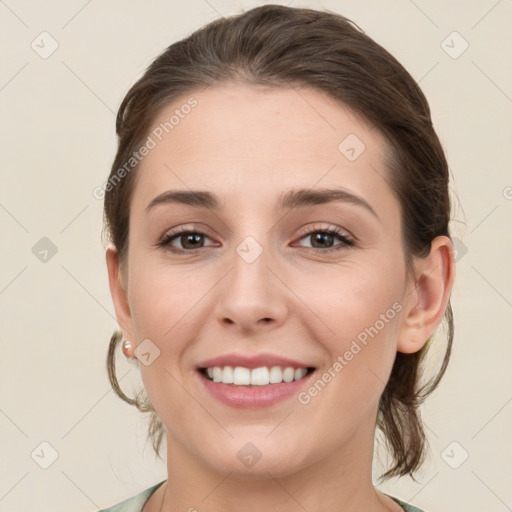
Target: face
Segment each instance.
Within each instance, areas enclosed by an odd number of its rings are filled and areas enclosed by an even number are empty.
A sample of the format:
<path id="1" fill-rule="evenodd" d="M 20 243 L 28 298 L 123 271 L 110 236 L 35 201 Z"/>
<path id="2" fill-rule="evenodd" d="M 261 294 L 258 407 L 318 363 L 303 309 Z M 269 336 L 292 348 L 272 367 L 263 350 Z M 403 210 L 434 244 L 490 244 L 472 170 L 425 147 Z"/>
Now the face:
<path id="1" fill-rule="evenodd" d="M 411 286 L 407 279 L 401 236 L 400 205 L 388 184 L 390 176 L 383 162 L 386 144 L 381 135 L 353 112 L 322 93 L 308 89 L 263 88 L 234 84 L 212 87 L 186 97 L 163 110 L 153 127 L 165 122 L 193 96 L 197 102 L 167 133 L 152 137 L 157 144 L 142 161 L 131 205 L 126 291 L 130 314 L 124 326 L 126 338 L 142 344 L 140 369 L 149 398 L 166 427 L 169 451 L 211 469 L 247 478 L 268 473 L 281 477 L 326 459 L 339 460 L 372 448 L 377 407 L 395 358 L 405 302 Z M 201 367 L 241 366 L 236 372 L 237 383 L 254 377 L 253 385 L 209 381 Z M 184 194 L 164 201 L 162 195 L 169 191 L 208 193 L 192 201 Z M 230 369 L 209 371 L 215 379 L 229 379 Z M 294 381 L 264 384 L 270 376 Z M 294 370 L 271 370 L 275 366 Z"/>

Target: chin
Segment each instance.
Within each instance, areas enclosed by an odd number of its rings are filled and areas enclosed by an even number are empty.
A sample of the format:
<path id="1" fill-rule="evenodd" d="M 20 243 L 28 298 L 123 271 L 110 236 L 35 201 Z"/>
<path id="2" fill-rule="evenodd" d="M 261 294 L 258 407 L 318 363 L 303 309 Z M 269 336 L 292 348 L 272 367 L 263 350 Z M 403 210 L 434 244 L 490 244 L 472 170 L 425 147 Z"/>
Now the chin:
<path id="1" fill-rule="evenodd" d="M 276 446 L 262 439 L 260 443 L 254 435 L 255 442 L 231 440 L 231 446 L 221 449 L 219 453 L 209 453 L 208 460 L 205 460 L 206 464 L 216 471 L 223 474 L 230 474 L 230 478 L 237 478 L 243 480 L 256 480 L 267 479 L 271 477 L 280 478 L 293 474 L 307 465 L 306 460 L 297 453 L 296 443 L 287 449 L 283 444 Z M 249 439 L 249 436 L 244 436 L 244 439 Z M 203 456 L 208 452 L 202 452 Z"/>

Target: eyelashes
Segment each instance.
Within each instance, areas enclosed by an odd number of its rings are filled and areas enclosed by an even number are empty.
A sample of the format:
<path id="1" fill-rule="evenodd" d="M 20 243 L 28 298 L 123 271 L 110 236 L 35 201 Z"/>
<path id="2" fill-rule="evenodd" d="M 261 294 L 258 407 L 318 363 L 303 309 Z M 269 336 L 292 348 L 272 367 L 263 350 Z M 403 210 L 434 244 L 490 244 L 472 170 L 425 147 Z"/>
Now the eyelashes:
<path id="1" fill-rule="evenodd" d="M 313 235 L 317 235 L 314 243 L 318 242 L 318 235 L 323 235 L 320 238 L 320 243 L 326 238 L 325 235 L 327 235 L 327 240 L 330 241 L 333 239 L 338 238 L 342 243 L 334 246 L 325 248 L 309 247 L 307 248 L 319 253 L 329 253 L 339 251 L 351 247 L 355 244 L 353 239 L 350 236 L 340 229 L 335 227 L 329 228 L 314 228 L 300 235 L 299 240 L 310 239 Z"/>
<path id="2" fill-rule="evenodd" d="M 186 229 L 182 230 L 172 233 L 166 234 L 158 244 L 160 247 L 168 248 L 174 252 L 191 252 L 196 251 L 203 248 L 203 247 L 188 249 L 184 249 L 176 248 L 171 246 L 171 242 L 177 239 L 183 238 L 187 235 L 194 235 L 195 239 L 202 237 L 209 237 L 204 233 L 194 228 L 195 229 Z"/>
<path id="3" fill-rule="evenodd" d="M 351 247 L 355 245 L 355 241 L 347 233 L 336 227 L 325 228 L 325 227 L 316 226 L 301 234 L 298 240 L 311 239 L 315 235 L 313 243 L 335 243 L 336 237 L 341 243 L 327 248 L 317 247 L 304 247 L 313 252 L 324 254 L 340 251 Z M 216 246 L 216 243 L 210 245 L 199 247 L 186 247 L 187 245 L 197 243 L 204 237 L 211 238 L 205 233 L 195 228 L 189 228 L 165 234 L 157 244 L 157 246 L 175 253 L 190 253 L 194 254 L 208 247 Z M 172 243 L 176 241 L 180 242 L 183 247 L 175 247 Z"/>

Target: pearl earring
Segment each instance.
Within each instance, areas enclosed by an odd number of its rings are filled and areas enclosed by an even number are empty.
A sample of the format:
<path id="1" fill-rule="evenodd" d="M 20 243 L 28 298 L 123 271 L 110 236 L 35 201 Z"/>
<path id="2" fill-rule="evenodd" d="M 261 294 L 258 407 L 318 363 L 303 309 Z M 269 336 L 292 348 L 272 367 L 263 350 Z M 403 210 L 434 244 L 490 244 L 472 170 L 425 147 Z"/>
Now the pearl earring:
<path id="1" fill-rule="evenodd" d="M 126 340 L 124 340 L 122 344 L 122 351 L 124 355 L 127 359 L 134 359 L 133 355 L 132 354 L 132 345 L 130 341 Z"/>

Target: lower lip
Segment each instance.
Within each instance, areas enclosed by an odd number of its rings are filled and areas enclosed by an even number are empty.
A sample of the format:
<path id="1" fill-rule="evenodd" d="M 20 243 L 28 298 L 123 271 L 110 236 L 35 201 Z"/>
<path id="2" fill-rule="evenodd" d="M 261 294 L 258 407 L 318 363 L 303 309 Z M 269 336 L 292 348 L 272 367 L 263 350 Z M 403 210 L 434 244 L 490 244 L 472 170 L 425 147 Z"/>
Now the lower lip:
<path id="1" fill-rule="evenodd" d="M 315 372 L 314 371 L 297 381 L 293 381 L 288 383 L 271 384 L 262 386 L 250 385 L 252 386 L 244 385 L 239 386 L 215 382 L 208 379 L 199 371 L 198 374 L 206 389 L 217 399 L 221 402 L 229 406 L 236 408 L 248 408 L 269 407 L 298 393 L 309 381 L 311 377 Z"/>

